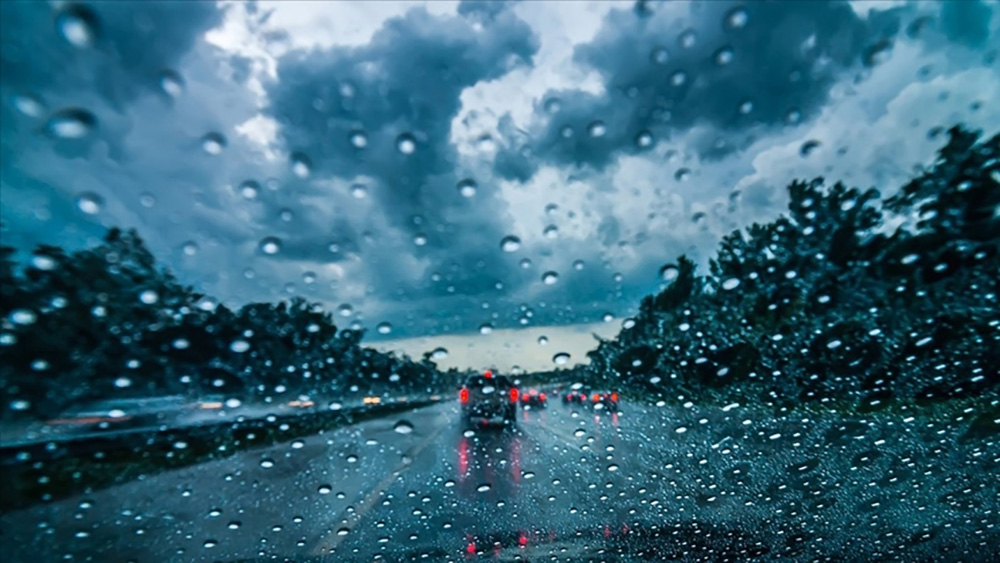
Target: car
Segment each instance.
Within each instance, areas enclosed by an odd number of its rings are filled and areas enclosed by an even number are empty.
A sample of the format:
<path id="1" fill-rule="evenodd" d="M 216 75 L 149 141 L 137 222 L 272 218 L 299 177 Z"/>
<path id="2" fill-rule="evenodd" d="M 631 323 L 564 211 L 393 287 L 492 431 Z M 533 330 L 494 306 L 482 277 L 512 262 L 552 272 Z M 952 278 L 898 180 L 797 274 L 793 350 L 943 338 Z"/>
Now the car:
<path id="1" fill-rule="evenodd" d="M 463 425 L 467 428 L 479 427 L 493 424 L 499 420 L 504 427 L 511 428 L 516 426 L 516 409 L 519 399 L 518 389 L 508 377 L 500 375 L 494 375 L 491 371 L 487 371 L 482 375 L 470 376 L 459 390 L 459 401 L 461 405 Z"/>
<path id="2" fill-rule="evenodd" d="M 604 410 L 610 412 L 618 412 L 619 397 L 617 392 L 609 391 L 604 392 L 595 392 L 591 393 L 589 403 L 591 407 L 596 410 Z"/>
<path id="3" fill-rule="evenodd" d="M 587 404 L 589 397 L 589 390 L 585 388 L 580 388 L 578 389 L 571 389 L 563 395 L 563 404 L 574 403 Z"/>
<path id="4" fill-rule="evenodd" d="M 526 392 L 522 392 L 520 395 L 521 404 L 525 407 L 540 408 L 545 408 L 547 405 L 547 394 L 536 389 L 531 389 Z"/>

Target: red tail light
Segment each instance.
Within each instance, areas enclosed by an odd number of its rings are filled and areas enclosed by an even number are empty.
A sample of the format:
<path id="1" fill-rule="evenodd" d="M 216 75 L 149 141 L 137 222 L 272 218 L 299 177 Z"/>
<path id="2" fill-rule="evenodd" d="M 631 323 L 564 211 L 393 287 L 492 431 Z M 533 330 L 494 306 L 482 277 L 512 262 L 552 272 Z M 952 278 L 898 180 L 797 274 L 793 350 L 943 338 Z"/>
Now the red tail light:
<path id="1" fill-rule="evenodd" d="M 462 388 L 459 394 L 459 398 L 461 403 L 467 403 L 469 399 L 469 392 L 467 388 Z"/>
<path id="2" fill-rule="evenodd" d="M 510 391 L 510 399 L 513 403 L 518 401 L 519 393 L 517 388 L 511 388 Z"/>
<path id="3" fill-rule="evenodd" d="M 542 401 L 546 401 L 547 399 L 545 392 L 540 394 L 540 398 Z"/>
<path id="4" fill-rule="evenodd" d="M 618 394 L 616 393 L 612 393 L 611 396 L 611 401 L 618 403 Z"/>
<path id="5" fill-rule="evenodd" d="M 593 394 L 592 396 L 592 400 L 593 402 L 597 402 L 600 400 L 600 396 L 597 394 Z"/>

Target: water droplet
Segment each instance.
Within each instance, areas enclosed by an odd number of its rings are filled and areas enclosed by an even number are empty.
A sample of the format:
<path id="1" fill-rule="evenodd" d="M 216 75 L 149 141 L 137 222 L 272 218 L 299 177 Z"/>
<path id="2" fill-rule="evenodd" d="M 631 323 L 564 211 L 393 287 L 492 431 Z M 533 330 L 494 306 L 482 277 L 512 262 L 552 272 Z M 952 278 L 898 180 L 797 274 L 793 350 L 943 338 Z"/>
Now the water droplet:
<path id="1" fill-rule="evenodd" d="M 691 173 L 690 169 L 686 168 L 680 168 L 675 172 L 674 176 L 676 180 L 681 182 L 685 181 L 689 178 Z"/>
<path id="2" fill-rule="evenodd" d="M 610 472 L 614 472 L 618 470 L 619 469 L 618 465 L 614 464 L 610 464 L 609 466 L 608 464 L 607 470 Z"/>
<path id="3" fill-rule="evenodd" d="M 172 346 L 176 349 L 181 350 L 189 348 L 190 343 L 187 339 L 181 338 L 177 338 L 172 342 Z"/>
<path id="4" fill-rule="evenodd" d="M 653 144 L 653 137 L 651 133 L 647 131 L 641 131 L 636 137 L 635 142 L 638 148 L 647 148 Z"/>
<path id="5" fill-rule="evenodd" d="M 387 322 L 382 322 L 377 325 L 376 329 L 379 334 L 390 334 L 393 328 L 391 324 Z"/>
<path id="6" fill-rule="evenodd" d="M 694 30 L 688 29 L 683 32 L 679 37 L 679 44 L 684 48 L 690 48 L 694 46 L 696 42 L 696 36 Z"/>
<path id="7" fill-rule="evenodd" d="M 658 47 L 653 49 L 650 55 L 650 59 L 653 63 L 661 65 L 666 64 L 669 60 L 669 53 L 664 47 Z"/>
<path id="8" fill-rule="evenodd" d="M 557 273 L 553 271 L 548 271 L 543 274 L 542 279 L 543 283 L 547 285 L 552 285 L 558 282 L 559 277 Z"/>
<path id="9" fill-rule="evenodd" d="M 575 260 L 572 265 L 573 269 L 579 271 L 584 269 L 585 265 L 584 261 L 580 260 Z"/>
<path id="10" fill-rule="evenodd" d="M 114 380 L 114 386 L 118 388 L 127 388 L 131 386 L 132 382 L 130 378 L 126 377 L 119 377 Z"/>
<path id="11" fill-rule="evenodd" d="M 523 258 L 519 263 L 520 267 L 524 269 L 529 269 L 532 265 L 532 261 L 528 258 Z"/>
<path id="12" fill-rule="evenodd" d="M 71 4 L 58 14 L 55 21 L 57 29 L 66 41 L 78 48 L 86 48 L 92 46 L 97 40 L 99 28 L 99 21 L 97 15 L 88 7 L 81 5 Z"/>
<path id="13" fill-rule="evenodd" d="M 367 187 L 362 184 L 355 184 L 351 186 L 351 195 L 356 198 L 359 199 L 365 198 L 367 194 Z"/>
<path id="14" fill-rule="evenodd" d="M 227 140 L 222 134 L 215 132 L 211 132 L 204 135 L 201 140 L 201 145 L 204 152 L 212 156 L 219 155 L 224 150 L 227 145 Z"/>
<path id="15" fill-rule="evenodd" d="M 274 255 L 281 251 L 282 247 L 282 241 L 276 237 L 266 237 L 259 242 L 259 247 L 262 253 L 269 255 Z"/>
<path id="16" fill-rule="evenodd" d="M 230 344 L 230 348 L 233 352 L 240 353 L 247 352 L 250 348 L 250 344 L 246 341 L 241 339 L 237 339 Z"/>
<path id="17" fill-rule="evenodd" d="M 607 133 L 607 128 L 604 122 L 599 120 L 591 123 L 588 127 L 588 132 L 591 137 L 596 138 L 602 137 Z"/>
<path id="18" fill-rule="evenodd" d="M 199 248 L 197 244 L 192 241 L 187 241 L 182 246 L 182 251 L 185 255 L 189 256 L 193 256 L 198 253 Z"/>
<path id="19" fill-rule="evenodd" d="M 553 362 L 558 365 L 566 365 L 569 361 L 571 357 L 569 353 L 561 352 L 553 355 Z"/>
<path id="20" fill-rule="evenodd" d="M 740 114 L 746 115 L 750 113 L 753 109 L 753 103 L 749 100 L 744 100 L 740 105 L 738 109 Z"/>
<path id="21" fill-rule="evenodd" d="M 338 305 L 337 311 L 340 316 L 344 317 L 348 317 L 352 316 L 354 312 L 353 307 L 349 304 L 345 304 Z"/>
<path id="22" fill-rule="evenodd" d="M 294 175 L 300 178 L 306 178 L 311 174 L 312 166 L 311 160 L 304 154 L 300 152 L 291 153 L 290 160 L 291 169 Z"/>
<path id="23" fill-rule="evenodd" d="M 395 424 L 393 429 L 396 433 L 403 434 L 408 434 L 412 433 L 414 429 L 413 424 L 405 420 L 400 420 Z"/>
<path id="24" fill-rule="evenodd" d="M 544 336 L 540 336 L 537 340 L 538 344 L 543 346 L 548 344 L 549 341 L 547 337 L 543 335 Z"/>
<path id="25" fill-rule="evenodd" d="M 232 521 L 226 526 L 230 529 L 233 530 L 238 529 L 241 527 L 242 523 L 238 521 Z"/>
<path id="26" fill-rule="evenodd" d="M 346 456 L 345 460 L 349 463 L 356 463 L 359 459 L 357 455 L 353 454 L 350 454 Z"/>
<path id="27" fill-rule="evenodd" d="M 11 410 L 20 411 L 25 411 L 29 409 L 31 405 L 30 401 L 24 400 L 14 400 L 9 403 Z"/>
<path id="28" fill-rule="evenodd" d="M 545 111 L 549 114 L 554 114 L 559 112 L 562 106 L 562 102 L 559 98 L 553 97 L 545 101 L 544 106 Z"/>
<path id="29" fill-rule="evenodd" d="M 729 278 L 723 281 L 722 288 L 726 290 L 733 290 L 739 286 L 741 282 L 738 278 L 732 277 L 734 278 Z"/>
<path id="30" fill-rule="evenodd" d="M 484 484 L 486 483 L 479 485 L 476 490 L 479 492 L 485 492 L 490 490 L 492 485 L 488 484 Z"/>
<path id="31" fill-rule="evenodd" d="M 441 360 L 447 358 L 449 353 L 447 349 L 442 347 L 438 347 L 433 350 L 431 354 L 431 358 L 435 360 Z"/>
<path id="32" fill-rule="evenodd" d="M 272 459 L 267 458 L 260 460 L 260 467 L 267 469 L 272 468 L 274 467 L 275 463 Z"/>
<path id="33" fill-rule="evenodd" d="M 681 70 L 678 70 L 671 74 L 670 79 L 672 86 L 678 87 L 684 84 L 687 80 L 687 76 L 685 72 Z"/>
<path id="34" fill-rule="evenodd" d="M 365 132 L 360 130 L 356 130 L 349 133 L 349 141 L 354 148 L 358 149 L 362 149 L 366 147 L 368 143 L 368 138 Z"/>
<path id="35" fill-rule="evenodd" d="M 27 95 L 17 95 L 12 98 L 12 105 L 21 113 L 29 117 L 39 117 L 45 112 L 45 105 L 35 96 L 25 94 Z"/>
<path id="36" fill-rule="evenodd" d="M 467 178 L 458 182 L 457 187 L 458 191 L 463 197 L 470 198 L 476 194 L 478 186 L 475 180 Z"/>
<path id="37" fill-rule="evenodd" d="M 332 492 L 332 486 L 328 485 L 323 484 L 325 485 L 320 485 L 318 488 L 318 493 L 322 495 L 324 495 L 328 494 Z"/>
<path id="38" fill-rule="evenodd" d="M 159 86 L 163 92 L 172 98 L 176 98 L 183 94 L 185 84 L 183 78 L 176 72 L 172 70 L 163 70 L 159 76 Z"/>
<path id="39" fill-rule="evenodd" d="M 683 426 L 682 426 L 675 429 L 675 432 L 679 434 L 685 433 L 687 430 L 687 428 Z"/>
<path id="40" fill-rule="evenodd" d="M 802 116 L 800 111 L 796 109 L 791 109 L 787 112 L 785 120 L 789 124 L 798 124 L 801 120 Z"/>
<path id="41" fill-rule="evenodd" d="M 483 323 L 479 328 L 479 330 L 480 334 L 487 335 L 491 333 L 492 333 L 494 328 L 492 324 L 488 323 Z"/>
<path id="42" fill-rule="evenodd" d="M 901 263 L 905 265 L 912 264 L 919 260 L 919 254 L 908 254 L 901 259 Z"/>
<path id="43" fill-rule="evenodd" d="M 307 271 L 302 274 L 303 283 L 308 284 L 314 284 L 317 278 L 316 273 L 311 271 Z"/>
<path id="44" fill-rule="evenodd" d="M 714 56 L 715 63 L 720 66 L 725 66 L 731 63 L 734 57 L 734 50 L 730 47 L 727 46 L 719 49 Z"/>
<path id="45" fill-rule="evenodd" d="M 339 528 L 336 532 L 338 536 L 345 536 L 349 534 L 349 528 L 343 527 L 344 528 Z"/>
<path id="46" fill-rule="evenodd" d="M 66 139 L 81 139 L 92 134 L 97 125 L 97 119 L 93 114 L 85 110 L 77 108 L 69 108 L 57 112 L 50 117 L 47 123 L 46 128 L 49 134 L 55 138 Z"/>
<path id="47" fill-rule="evenodd" d="M 157 303 L 159 297 L 156 291 L 152 290 L 146 290 L 141 292 L 139 296 L 141 302 L 145 304 L 150 305 Z"/>
<path id="48" fill-rule="evenodd" d="M 746 26 L 749 19 L 746 11 L 741 7 L 737 7 L 730 10 L 725 17 L 725 26 L 730 29 L 741 29 Z"/>
<path id="49" fill-rule="evenodd" d="M 92 192 L 87 192 L 80 195 L 77 200 L 77 205 L 80 210 L 85 213 L 91 215 L 97 214 L 101 209 L 103 207 L 104 201 L 102 197 Z"/>
<path id="50" fill-rule="evenodd" d="M 417 145 L 416 139 L 410 133 L 405 133 L 398 136 L 396 140 L 396 147 L 399 152 L 405 155 L 411 155 L 416 151 Z"/>
<path id="51" fill-rule="evenodd" d="M 549 239 L 553 239 L 557 238 L 559 234 L 559 228 L 555 225 L 547 225 L 543 231 L 543 236 Z"/>
<path id="52" fill-rule="evenodd" d="M 35 313 L 28 309 L 16 309 L 8 316 L 12 323 L 24 326 L 31 325 L 36 321 L 37 317 Z"/>
<path id="53" fill-rule="evenodd" d="M 515 252 L 520 248 L 521 242 L 519 238 L 513 235 L 509 235 L 504 237 L 501 241 L 501 249 L 505 252 Z"/>
<path id="54" fill-rule="evenodd" d="M 50 271 L 54 269 L 56 265 L 56 261 L 49 256 L 41 255 L 34 255 L 32 258 L 32 265 L 36 268 L 40 270 L 46 271 Z"/>
<path id="55" fill-rule="evenodd" d="M 604 322 L 610 322 L 614 319 L 614 315 L 612 313 L 608 312 L 602 316 L 603 323 Z"/>
<path id="56" fill-rule="evenodd" d="M 817 149 L 821 145 L 820 141 L 814 139 L 810 139 L 803 143 L 800 148 L 800 156 L 804 158 L 807 157 Z"/>
<path id="57" fill-rule="evenodd" d="M 216 547 L 219 543 L 215 540 L 213 540 L 209 539 L 211 540 L 206 540 L 203 544 L 205 548 L 212 548 Z"/>
<path id="58" fill-rule="evenodd" d="M 659 271 L 659 275 L 664 281 L 671 282 L 677 278 L 679 274 L 679 270 L 676 266 L 667 264 L 663 266 Z"/>

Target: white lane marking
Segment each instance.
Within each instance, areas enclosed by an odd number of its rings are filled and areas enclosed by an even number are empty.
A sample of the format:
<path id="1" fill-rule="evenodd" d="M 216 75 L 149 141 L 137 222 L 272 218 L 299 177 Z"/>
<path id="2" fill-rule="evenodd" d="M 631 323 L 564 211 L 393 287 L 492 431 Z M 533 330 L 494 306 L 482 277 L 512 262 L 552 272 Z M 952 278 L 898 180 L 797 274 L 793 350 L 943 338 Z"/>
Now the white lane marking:
<path id="1" fill-rule="evenodd" d="M 439 435 L 450 426 L 445 422 L 418 444 L 410 448 L 404 455 L 410 459 L 411 463 L 403 463 L 387 474 L 361 502 L 356 504 L 356 509 L 348 526 L 349 529 L 361 522 L 374 505 L 376 501 L 393 482 L 408 469 L 413 466 L 418 455 Z M 310 554 L 314 556 L 330 555 L 331 551 L 346 539 L 347 535 L 337 535 L 335 530 L 331 529 L 326 537 L 322 537 Z"/>

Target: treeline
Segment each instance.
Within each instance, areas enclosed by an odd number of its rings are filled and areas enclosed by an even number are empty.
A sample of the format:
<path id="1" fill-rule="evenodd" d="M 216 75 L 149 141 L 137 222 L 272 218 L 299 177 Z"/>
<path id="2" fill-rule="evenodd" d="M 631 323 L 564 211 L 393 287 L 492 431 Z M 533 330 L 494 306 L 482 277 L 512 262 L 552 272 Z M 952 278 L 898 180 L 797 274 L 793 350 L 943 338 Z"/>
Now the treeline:
<path id="1" fill-rule="evenodd" d="M 894 400 L 921 400 L 995 393 L 1000 387 L 1000 135 L 981 142 L 980 133 L 954 127 L 934 163 L 887 199 L 874 189 L 849 188 L 839 182 L 829 187 L 822 179 L 790 184 L 788 212 L 773 222 L 730 233 L 722 241 L 706 275 L 699 275 L 693 262 L 683 256 L 662 271 L 671 281 L 663 291 L 642 301 L 639 313 L 615 339 L 603 341 L 590 353 L 585 378 L 597 385 L 638 390 L 665 398 L 692 397 L 762 401 L 779 406 L 801 401 L 850 401 L 873 407 Z"/>
<path id="2" fill-rule="evenodd" d="M 222 395 L 243 401 L 285 397 L 336 398 L 348 393 L 429 391 L 453 383 L 459 375 L 439 372 L 428 355 L 418 362 L 360 346 L 363 330 L 338 330 L 330 313 L 301 298 L 279 303 L 250 303 L 235 311 L 181 283 L 157 262 L 135 231 L 125 231 L 110 229 L 99 247 L 68 253 L 54 246 L 39 246 L 21 268 L 13 248 L 0 246 L 0 388 L 3 394 L 2 416 L 53 417 L 75 405 L 101 399 L 181 394 L 192 396 Z"/>

